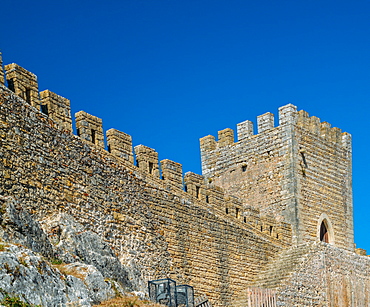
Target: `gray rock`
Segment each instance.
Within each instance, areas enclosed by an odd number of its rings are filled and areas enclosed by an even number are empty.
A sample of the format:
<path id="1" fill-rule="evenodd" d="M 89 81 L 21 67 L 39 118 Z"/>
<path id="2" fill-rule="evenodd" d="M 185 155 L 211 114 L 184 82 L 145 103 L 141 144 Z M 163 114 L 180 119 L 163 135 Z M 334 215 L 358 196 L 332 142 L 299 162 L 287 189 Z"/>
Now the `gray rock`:
<path id="1" fill-rule="evenodd" d="M 89 306 L 92 300 L 89 296 L 89 291 L 84 283 L 76 277 L 64 275 L 50 265 L 39 256 L 28 249 L 11 244 L 6 244 L 1 247 L 5 250 L 0 253 L 0 288 L 11 296 L 18 296 L 27 303 L 45 306 L 64 306 L 68 303 Z"/>
<path id="2" fill-rule="evenodd" d="M 11 197 L 0 196 L 0 236 L 5 241 L 24 245 L 33 251 L 42 255 L 47 258 L 53 258 L 55 257 L 52 245 L 50 243 L 47 236 L 42 229 L 37 221 L 18 203 Z"/>
<path id="3" fill-rule="evenodd" d="M 73 218 L 67 214 L 62 213 L 43 219 L 41 223 L 45 233 L 49 234 L 50 240 L 54 244 L 54 252 L 58 258 L 67 263 L 75 262 L 79 262 L 94 266 L 104 277 L 118 281 L 127 291 L 131 290 L 132 286 L 128 279 L 128 274 L 126 268 L 121 264 L 119 260 L 108 245 L 102 241 L 98 235 L 90 231 L 86 231 L 82 225 L 75 222 Z"/>
<path id="4" fill-rule="evenodd" d="M 12 198 L 0 196 L 0 289 L 11 296 L 16 296 L 29 303 L 44 306 L 65 306 L 69 305 L 84 306 L 90 306 L 115 297 L 117 293 L 123 294 L 131 289 L 126 268 L 122 265 L 109 246 L 102 241 L 98 235 L 90 231 L 86 231 L 82 225 L 75 222 L 67 213 L 44 218 L 40 223 Z M 52 265 L 51 262 L 62 263 L 57 265 Z M 4 294 L 0 294 L 0 299 L 4 298 Z"/>

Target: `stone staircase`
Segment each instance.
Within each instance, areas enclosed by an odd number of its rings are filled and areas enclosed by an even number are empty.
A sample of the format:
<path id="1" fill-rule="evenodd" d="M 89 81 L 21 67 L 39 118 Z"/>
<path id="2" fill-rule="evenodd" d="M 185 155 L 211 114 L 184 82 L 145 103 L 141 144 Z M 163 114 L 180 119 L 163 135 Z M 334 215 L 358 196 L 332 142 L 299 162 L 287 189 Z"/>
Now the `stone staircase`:
<path id="1" fill-rule="evenodd" d="M 305 259 L 306 259 L 309 252 L 312 247 L 312 244 L 302 244 L 283 251 L 270 261 L 264 270 L 257 275 L 253 284 L 253 287 L 274 289 L 280 286 L 284 280 L 288 278 Z"/>

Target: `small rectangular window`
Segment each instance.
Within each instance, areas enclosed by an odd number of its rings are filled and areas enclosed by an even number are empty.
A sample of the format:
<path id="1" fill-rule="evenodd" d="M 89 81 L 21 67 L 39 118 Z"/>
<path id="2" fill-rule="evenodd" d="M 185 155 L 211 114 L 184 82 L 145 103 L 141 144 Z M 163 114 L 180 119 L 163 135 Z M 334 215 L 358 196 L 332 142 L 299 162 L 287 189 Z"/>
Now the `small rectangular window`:
<path id="1" fill-rule="evenodd" d="M 31 90 L 27 88 L 26 87 L 25 95 L 25 99 L 30 105 L 31 103 Z"/>
<path id="2" fill-rule="evenodd" d="M 94 143 L 95 145 L 96 141 L 96 131 L 93 129 L 91 129 L 91 139 L 92 143 Z"/>
<path id="3" fill-rule="evenodd" d="M 196 197 L 199 198 L 200 187 L 198 186 L 196 186 Z"/>
<path id="4" fill-rule="evenodd" d="M 47 115 L 49 115 L 48 106 L 49 105 L 43 104 L 45 105 L 41 105 L 41 112 Z"/>
<path id="5" fill-rule="evenodd" d="M 151 162 L 149 162 L 149 173 L 152 174 L 153 172 L 154 164 Z"/>
<path id="6" fill-rule="evenodd" d="M 8 81 L 7 79 L 8 87 L 11 91 L 15 92 L 14 81 L 13 79 L 9 79 Z"/>

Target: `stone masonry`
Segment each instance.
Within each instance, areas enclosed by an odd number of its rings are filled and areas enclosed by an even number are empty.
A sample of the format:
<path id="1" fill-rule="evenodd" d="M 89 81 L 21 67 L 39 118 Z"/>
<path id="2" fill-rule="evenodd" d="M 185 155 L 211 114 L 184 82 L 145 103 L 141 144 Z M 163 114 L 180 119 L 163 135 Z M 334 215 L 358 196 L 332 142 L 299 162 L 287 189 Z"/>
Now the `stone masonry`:
<path id="1" fill-rule="evenodd" d="M 279 109 L 279 126 L 274 127 L 274 118 L 272 112 L 257 117 L 258 129 L 259 134 L 253 135 L 252 123 L 248 121 L 238 124 L 238 133 L 239 141 L 234 143 L 231 129 L 226 129 L 219 132 L 219 139 L 216 143 L 214 136 L 207 136 L 201 139 L 202 170 L 204 176 L 225 190 L 229 194 L 238 196 L 242 202 L 256 207 L 264 214 L 272 215 L 278 220 L 284 220 L 292 225 L 293 233 L 293 242 L 296 244 L 319 239 L 320 226 L 324 219 L 329 232 L 330 243 L 349 250 L 354 250 L 352 216 L 351 155 L 351 136 L 337 128 L 333 128 L 326 122 L 321 123 L 317 117 L 309 117 L 307 112 L 301 111 L 297 112 L 296 107 L 290 104 Z M 225 141 L 225 130 L 230 137 Z"/>
<path id="2" fill-rule="evenodd" d="M 322 280 L 323 276 L 345 281 L 342 292 L 347 293 L 355 280 L 359 278 L 368 286 L 368 277 L 361 275 L 361 266 L 369 267 L 369 257 L 355 254 L 353 239 L 351 176 L 351 136 L 311 116 L 290 104 L 279 109 L 279 125 L 275 128 L 273 114 L 267 113 L 258 117 L 258 134 L 254 135 L 252 122 L 248 121 L 238 124 L 238 142 L 234 142 L 234 132 L 230 128 L 218 132 L 218 141 L 212 136 L 201 138 L 202 174 L 186 173 L 183 180 L 181 164 L 165 159 L 159 165 L 158 152 L 142 144 L 135 147 L 135 164 L 133 157 L 131 136 L 114 129 L 107 130 L 108 147 L 106 151 L 101 119 L 82 111 L 76 113 L 77 136 L 71 133 L 69 103 L 65 98 L 48 91 L 40 92 L 41 102 L 34 92 L 38 88 L 36 76 L 15 64 L 5 66 L 9 89 L 0 83 L 0 195 L 13 197 L 39 221 L 62 211 L 71 216 L 88 231 L 95 233 L 112 249 L 123 265 L 136 272 L 130 281 L 140 291 L 147 291 L 148 280 L 170 277 L 180 282 L 194 286 L 196 295 L 206 294 L 215 306 L 240 306 L 236 302 L 249 286 L 269 287 L 277 290 L 280 306 L 361 306 L 349 303 L 338 305 L 333 291 L 339 287 L 335 282 L 313 283 L 309 291 L 301 291 L 302 287 L 308 287 L 310 273 Z M 304 264 L 322 255 L 330 255 L 330 264 L 324 274 L 305 269 Z M 354 302 L 368 302 L 368 298 L 363 298 L 360 291 L 348 292 Z M 55 113 L 43 112 L 42 105 L 57 106 Z M 319 293 L 313 302 L 311 298 L 315 291 Z M 346 271 L 339 268 L 345 262 Z"/>

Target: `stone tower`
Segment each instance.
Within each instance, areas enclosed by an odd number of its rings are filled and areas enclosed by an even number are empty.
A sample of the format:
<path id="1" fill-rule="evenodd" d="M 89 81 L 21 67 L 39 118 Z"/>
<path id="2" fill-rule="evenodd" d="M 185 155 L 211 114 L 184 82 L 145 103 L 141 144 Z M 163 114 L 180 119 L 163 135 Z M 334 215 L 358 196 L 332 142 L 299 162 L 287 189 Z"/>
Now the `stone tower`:
<path id="1" fill-rule="evenodd" d="M 246 121 L 237 125 L 238 142 L 234 142 L 234 132 L 229 128 L 218 132 L 218 142 L 213 135 L 204 137 L 200 140 L 201 147 L 202 171 L 207 180 L 225 189 L 226 194 L 238 196 L 244 204 L 256 207 L 265 215 L 272 215 L 276 218 L 291 224 L 293 232 L 293 245 L 315 240 L 320 240 L 353 251 L 352 175 L 351 165 L 352 165 L 351 135 L 336 128 L 314 116 L 310 117 L 306 111 L 297 111 L 296 106 L 289 104 L 279 109 L 279 125 L 275 127 L 273 113 L 267 113 L 257 117 L 258 134 L 254 134 L 252 121 Z"/>

